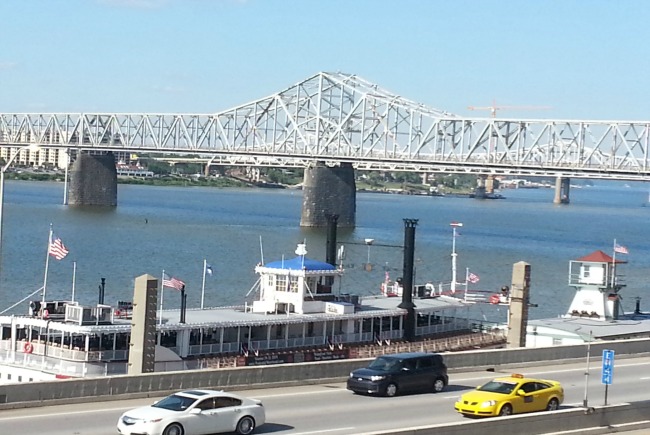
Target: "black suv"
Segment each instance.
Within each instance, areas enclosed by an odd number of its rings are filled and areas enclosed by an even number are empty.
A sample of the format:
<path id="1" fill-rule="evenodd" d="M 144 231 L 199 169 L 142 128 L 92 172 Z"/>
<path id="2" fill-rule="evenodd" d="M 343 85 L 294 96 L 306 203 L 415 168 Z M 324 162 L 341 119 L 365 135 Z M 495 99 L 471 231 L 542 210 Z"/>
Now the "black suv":
<path id="1" fill-rule="evenodd" d="M 403 353 L 383 355 L 378 357 L 365 368 L 358 369 L 351 372 L 347 381 L 347 389 L 357 393 L 377 394 L 392 397 L 398 393 L 419 390 L 438 392 L 442 391 L 448 383 L 447 368 L 441 355 L 434 353 L 426 353 L 416 352 L 414 353 Z"/>

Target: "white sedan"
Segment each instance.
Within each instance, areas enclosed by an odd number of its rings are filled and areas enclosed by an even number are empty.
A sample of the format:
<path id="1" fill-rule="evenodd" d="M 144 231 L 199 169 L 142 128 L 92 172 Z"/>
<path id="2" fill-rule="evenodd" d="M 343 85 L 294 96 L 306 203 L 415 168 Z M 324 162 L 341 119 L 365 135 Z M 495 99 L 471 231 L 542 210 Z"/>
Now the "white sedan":
<path id="1" fill-rule="evenodd" d="M 241 435 L 247 435 L 252 433 L 256 427 L 265 423 L 265 410 L 261 401 L 242 397 L 234 394 L 221 391 L 205 390 L 188 390 L 173 394 L 157 402 L 150 406 L 138 408 L 125 412 L 118 421 L 117 430 L 121 435 L 203 435 L 227 432 L 235 432 Z"/>

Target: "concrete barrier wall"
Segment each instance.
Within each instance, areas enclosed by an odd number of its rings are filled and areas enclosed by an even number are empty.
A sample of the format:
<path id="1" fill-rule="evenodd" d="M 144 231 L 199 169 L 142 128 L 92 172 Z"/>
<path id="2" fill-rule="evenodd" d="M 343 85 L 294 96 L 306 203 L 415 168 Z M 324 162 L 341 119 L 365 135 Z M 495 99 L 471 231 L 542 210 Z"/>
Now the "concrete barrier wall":
<path id="1" fill-rule="evenodd" d="M 117 376 L 102 378 L 74 379 L 4 385 L 0 385 L 0 409 L 86 401 L 90 398 L 100 400 L 145 397 L 191 388 L 205 388 L 236 389 L 275 386 L 287 386 L 345 380 L 351 370 L 367 365 L 368 360 L 351 359 L 345 360 L 265 366 L 154 373 L 135 376 Z M 513 364 L 537 364 L 541 361 L 556 361 L 572 362 L 586 358 L 587 345 L 575 345 L 544 348 L 518 349 L 495 349 L 448 353 L 443 354 L 451 372 L 471 369 L 504 368 Z M 602 359 L 602 349 L 612 349 L 619 355 L 650 355 L 650 339 L 630 340 L 592 343 L 590 353 L 594 361 Z"/>
<path id="2" fill-rule="evenodd" d="M 494 418 L 482 419 L 445 425 L 436 425 L 425 427 L 412 428 L 396 431 L 385 431 L 375 432 L 366 435 L 479 435 L 492 434 L 525 435 L 537 435 L 566 432 L 585 433 L 592 435 L 618 432 L 617 428 L 625 430 L 650 428 L 650 401 L 644 401 L 635 403 L 589 408 L 571 409 Z"/>

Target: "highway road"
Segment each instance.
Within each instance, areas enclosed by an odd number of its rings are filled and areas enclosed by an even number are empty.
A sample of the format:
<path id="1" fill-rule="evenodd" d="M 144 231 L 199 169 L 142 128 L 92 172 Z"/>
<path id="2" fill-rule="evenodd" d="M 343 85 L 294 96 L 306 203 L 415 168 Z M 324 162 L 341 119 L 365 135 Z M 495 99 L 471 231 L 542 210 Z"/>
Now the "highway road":
<path id="1" fill-rule="evenodd" d="M 257 434 L 281 434 L 304 435 L 318 434 L 349 435 L 375 431 L 465 421 L 453 409 L 453 404 L 459 395 L 500 374 L 483 371 L 450 373 L 450 384 L 446 391 L 436 394 L 431 393 L 400 396 L 393 398 L 381 398 L 356 395 L 346 390 L 344 383 L 334 383 L 288 388 L 275 388 L 241 391 L 237 393 L 264 400 L 268 423 L 255 430 Z M 100 402 L 0 411 L 0 434 L 39 435 L 101 435 L 116 434 L 116 421 L 125 410 L 152 403 L 156 398 Z M 608 388 L 607 404 L 646 400 L 650 389 L 650 358 L 617 358 L 614 365 L 613 383 Z M 515 372 L 530 376 L 559 380 L 565 386 L 566 398 L 562 407 L 581 407 L 585 398 L 586 372 L 587 364 L 583 362 L 574 364 L 556 364 L 542 363 L 538 366 L 509 370 L 503 374 Z M 601 382 L 601 362 L 592 362 L 586 396 L 590 406 L 604 405 L 605 400 L 605 387 Z"/>

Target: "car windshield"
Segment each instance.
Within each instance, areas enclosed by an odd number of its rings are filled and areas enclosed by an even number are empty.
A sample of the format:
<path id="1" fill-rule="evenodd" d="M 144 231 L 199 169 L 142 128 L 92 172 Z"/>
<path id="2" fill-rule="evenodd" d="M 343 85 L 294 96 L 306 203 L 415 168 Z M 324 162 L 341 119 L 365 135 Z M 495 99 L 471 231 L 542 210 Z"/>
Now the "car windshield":
<path id="1" fill-rule="evenodd" d="M 368 368 L 375 370 L 384 371 L 390 371 L 399 365 L 399 360 L 391 358 L 387 358 L 380 357 L 371 362 Z"/>
<path id="2" fill-rule="evenodd" d="M 174 394 L 174 395 L 169 396 L 152 405 L 152 407 L 165 409 L 173 411 L 183 411 L 190 407 L 196 400 L 196 399 L 191 398 Z"/>
<path id="3" fill-rule="evenodd" d="M 513 391 L 517 384 L 513 382 L 499 381 L 494 380 L 485 384 L 478 389 L 481 391 L 485 391 L 489 392 L 505 394 L 509 394 Z"/>

